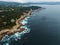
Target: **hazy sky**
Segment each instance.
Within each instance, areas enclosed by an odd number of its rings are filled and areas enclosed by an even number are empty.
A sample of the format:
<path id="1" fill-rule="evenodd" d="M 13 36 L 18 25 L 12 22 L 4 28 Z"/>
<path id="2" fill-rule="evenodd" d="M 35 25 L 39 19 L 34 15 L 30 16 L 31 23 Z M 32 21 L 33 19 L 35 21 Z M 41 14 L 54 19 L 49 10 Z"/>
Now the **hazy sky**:
<path id="1" fill-rule="evenodd" d="M 23 2 L 21 3 L 26 2 L 52 2 L 50 1 L 57 2 L 55 1 L 60 2 L 60 0 L 0 0 L 1 1 L 6 1 L 13 2 L 11 1 L 16 2 Z"/>

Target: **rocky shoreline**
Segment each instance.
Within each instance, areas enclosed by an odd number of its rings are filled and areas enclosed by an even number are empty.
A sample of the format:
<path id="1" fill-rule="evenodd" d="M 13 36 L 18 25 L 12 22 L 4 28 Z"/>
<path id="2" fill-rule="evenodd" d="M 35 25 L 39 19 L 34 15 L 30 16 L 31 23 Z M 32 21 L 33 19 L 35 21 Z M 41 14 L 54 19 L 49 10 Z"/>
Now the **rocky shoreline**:
<path id="1" fill-rule="evenodd" d="M 2 40 L 2 39 L 5 35 L 9 35 L 9 36 L 15 33 L 24 31 L 26 29 L 22 28 L 19 28 L 24 25 L 20 22 L 24 19 L 24 18 L 30 15 L 31 15 L 32 9 L 29 11 L 27 12 L 29 13 L 22 13 L 25 15 L 23 15 L 18 19 L 16 19 L 16 25 L 14 26 L 10 29 L 5 29 L 0 31 L 0 40 Z"/>

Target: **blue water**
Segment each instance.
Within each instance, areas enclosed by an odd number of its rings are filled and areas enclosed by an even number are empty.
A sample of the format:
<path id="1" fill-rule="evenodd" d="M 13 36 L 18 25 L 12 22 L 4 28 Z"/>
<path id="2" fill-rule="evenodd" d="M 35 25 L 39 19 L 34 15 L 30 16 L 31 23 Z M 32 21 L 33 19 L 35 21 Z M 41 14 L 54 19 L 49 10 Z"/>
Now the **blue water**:
<path id="1" fill-rule="evenodd" d="M 60 5 L 40 5 L 41 7 L 45 7 L 46 9 L 39 10 L 36 12 L 37 11 L 33 12 L 33 13 L 30 19 L 29 18 L 29 23 L 31 30 L 30 34 L 28 34 L 29 36 L 28 35 L 26 40 L 21 43 L 24 43 L 20 45 L 60 45 Z"/>
<path id="2" fill-rule="evenodd" d="M 30 27 L 28 29 L 30 29 L 28 32 L 27 30 L 28 34 L 26 34 L 23 36 L 22 37 L 20 40 L 16 41 L 13 41 L 9 44 L 12 45 L 60 45 L 60 5 L 38 5 L 40 6 L 46 8 L 41 10 L 35 11 L 33 12 L 31 17 L 30 17 L 28 21 L 27 26 L 22 26 L 21 29 L 22 27 L 27 29 L 26 27 Z M 23 22 L 24 22 L 24 21 L 23 20 Z M 25 21 L 25 23 L 26 23 L 26 22 Z"/>
<path id="3" fill-rule="evenodd" d="M 36 12 L 34 12 L 32 16 L 29 20 L 30 28 L 31 26 L 31 31 L 29 36 L 32 36 L 28 38 L 27 42 L 24 43 L 24 45 L 60 45 L 60 5 L 41 5 L 41 6 L 46 8 L 47 9 L 40 10 Z"/>

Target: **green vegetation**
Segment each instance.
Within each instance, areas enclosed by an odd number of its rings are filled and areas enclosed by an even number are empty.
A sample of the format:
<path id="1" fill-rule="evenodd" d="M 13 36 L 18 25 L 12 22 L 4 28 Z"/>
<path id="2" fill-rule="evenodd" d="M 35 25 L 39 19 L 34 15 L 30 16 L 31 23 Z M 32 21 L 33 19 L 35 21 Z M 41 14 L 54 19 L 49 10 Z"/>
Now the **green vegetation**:
<path id="1" fill-rule="evenodd" d="M 29 7 L 0 7 L 0 30 L 8 28 L 10 28 L 15 25 L 16 19 L 20 18 L 21 15 L 23 15 L 23 12 L 29 13 L 27 12 L 31 10 L 30 9 L 36 10 L 35 9 L 41 8 L 42 7 L 35 6 L 31 6 Z"/>

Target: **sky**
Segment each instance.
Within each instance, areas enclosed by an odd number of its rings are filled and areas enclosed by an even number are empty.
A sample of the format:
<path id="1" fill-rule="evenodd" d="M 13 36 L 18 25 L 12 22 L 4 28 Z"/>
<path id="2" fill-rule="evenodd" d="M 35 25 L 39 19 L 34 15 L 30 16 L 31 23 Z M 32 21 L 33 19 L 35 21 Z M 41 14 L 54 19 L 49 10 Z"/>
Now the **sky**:
<path id="1" fill-rule="evenodd" d="M 13 2 L 19 2 L 23 3 L 28 2 L 60 2 L 60 0 L 0 0 L 0 1 L 4 1 Z"/>

